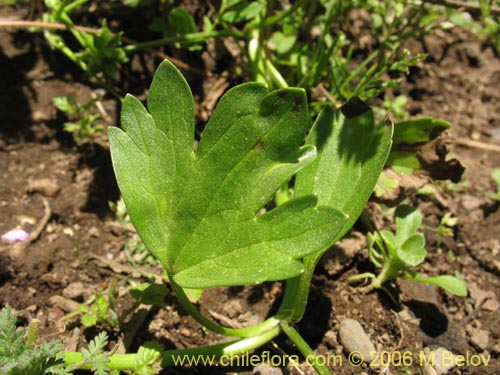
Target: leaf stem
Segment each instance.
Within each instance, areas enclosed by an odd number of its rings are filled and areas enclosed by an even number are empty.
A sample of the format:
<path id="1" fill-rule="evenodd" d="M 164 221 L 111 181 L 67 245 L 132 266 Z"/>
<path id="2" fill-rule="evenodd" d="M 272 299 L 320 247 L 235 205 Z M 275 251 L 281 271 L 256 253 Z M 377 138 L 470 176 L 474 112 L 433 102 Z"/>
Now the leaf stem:
<path id="1" fill-rule="evenodd" d="M 201 313 L 197 307 L 190 301 L 182 288 L 170 279 L 171 286 L 179 302 L 186 311 L 189 314 L 197 321 L 209 330 L 228 336 L 239 337 L 244 337 L 251 338 L 263 334 L 272 330 L 279 325 L 280 321 L 274 317 L 272 317 L 260 323 L 250 327 L 240 328 L 232 328 L 223 326 L 213 321 Z"/>
<path id="2" fill-rule="evenodd" d="M 186 357 L 189 356 L 213 356 L 213 359 L 219 359 L 224 356 L 235 356 L 249 351 L 258 348 L 271 340 L 280 334 L 281 331 L 279 326 L 275 326 L 273 329 L 269 330 L 262 334 L 253 337 L 245 338 L 227 343 L 191 349 L 183 349 L 167 351 L 163 353 L 163 366 L 170 366 L 175 365 L 174 358 L 182 356 Z"/>
<path id="3" fill-rule="evenodd" d="M 306 256 L 303 261 L 304 265 L 304 272 L 300 275 L 286 281 L 286 287 L 282 303 L 276 316 L 279 319 L 294 323 L 301 320 L 306 308 L 311 281 L 313 276 L 316 264 L 324 252 L 320 252 Z"/>
<path id="4" fill-rule="evenodd" d="M 257 348 L 272 340 L 281 333 L 279 325 L 263 333 L 263 334 L 226 343 L 196 348 L 167 350 L 162 353 L 162 367 L 166 367 L 188 365 L 216 365 L 216 361 L 222 358 L 230 359 L 231 356 L 235 356 Z M 140 359 L 137 353 L 130 353 L 128 354 L 113 354 L 108 357 L 107 367 L 111 370 L 125 371 L 128 370 L 135 370 L 140 361 Z M 64 361 L 66 366 L 78 365 L 85 362 L 82 353 L 76 352 L 64 352 Z M 83 364 L 80 369 L 87 370 L 91 368 L 92 364 Z"/>
<path id="5" fill-rule="evenodd" d="M 283 320 L 280 324 L 283 331 L 296 346 L 306 360 L 306 362 L 312 366 L 316 370 L 318 374 L 323 375 L 331 375 L 331 373 L 327 367 L 319 361 L 316 360 L 316 355 L 313 350 L 302 337 L 299 333 L 293 326 Z"/>
<path id="6" fill-rule="evenodd" d="M 176 43 L 197 43 L 202 42 L 209 38 L 232 37 L 236 39 L 243 39 L 245 35 L 243 32 L 236 31 L 232 30 L 211 30 L 213 31 L 208 31 L 191 33 L 179 36 L 173 36 L 136 44 L 123 47 L 123 50 L 128 54 L 136 52 L 136 51 L 148 48 L 153 48 L 169 44 Z"/>

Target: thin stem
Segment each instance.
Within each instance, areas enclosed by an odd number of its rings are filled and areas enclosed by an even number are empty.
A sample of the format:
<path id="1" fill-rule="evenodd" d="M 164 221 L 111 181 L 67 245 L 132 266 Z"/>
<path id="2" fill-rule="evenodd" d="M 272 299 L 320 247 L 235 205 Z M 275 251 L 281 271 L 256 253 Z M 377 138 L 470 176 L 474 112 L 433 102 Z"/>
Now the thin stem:
<path id="1" fill-rule="evenodd" d="M 270 74 L 272 79 L 278 87 L 282 89 L 286 88 L 290 88 L 288 84 L 281 74 L 271 61 L 267 58 L 265 62 L 266 63 L 266 67 Z"/>
<path id="2" fill-rule="evenodd" d="M 160 39 L 137 44 L 123 47 L 124 51 L 128 54 L 140 50 L 148 48 L 153 48 L 169 44 L 176 43 L 193 43 L 202 42 L 209 38 L 232 37 L 238 39 L 243 39 L 245 35 L 244 33 L 238 31 L 226 30 L 212 30 L 214 31 L 199 32 L 187 34 L 179 36 L 166 37 Z"/>
<path id="3" fill-rule="evenodd" d="M 225 327 L 211 320 L 201 313 L 194 304 L 190 302 L 184 291 L 181 287 L 171 280 L 171 286 L 180 304 L 181 304 L 188 314 L 209 330 L 228 336 L 239 337 L 254 337 L 269 331 L 278 326 L 280 321 L 274 317 L 272 317 L 260 323 L 250 327 L 240 328 L 235 328 Z"/>
<path id="4" fill-rule="evenodd" d="M 109 362 L 107 364 L 108 368 L 112 370 L 124 371 L 134 369 L 137 361 L 137 354 L 133 353 L 134 354 L 113 354 L 108 357 Z M 84 360 L 82 353 L 78 352 L 64 352 L 64 362 L 66 366 L 71 366 L 75 365 L 80 369 L 87 370 L 92 366 L 85 363 L 88 362 Z"/>
<path id="5" fill-rule="evenodd" d="M 303 261 L 304 265 L 304 272 L 300 275 L 286 281 L 286 287 L 282 303 L 276 316 L 277 318 L 294 323 L 301 320 L 306 309 L 310 286 L 316 264 L 324 252 L 319 252 L 305 257 Z"/>
<path id="6" fill-rule="evenodd" d="M 69 2 L 71 0 L 63 0 L 55 6 L 54 10 L 51 15 L 51 18 L 54 19 L 58 20 L 63 13 L 64 11 L 64 9 Z"/>
<path id="7" fill-rule="evenodd" d="M 281 331 L 279 326 L 277 326 L 260 335 L 242 339 L 227 343 L 204 347 L 189 349 L 183 349 L 167 351 L 163 353 L 163 366 L 171 366 L 179 363 L 179 359 L 196 356 L 199 358 L 203 356 L 212 356 L 212 360 L 220 359 L 224 356 L 225 357 L 235 356 L 260 347 L 279 335 Z"/>
<path id="8" fill-rule="evenodd" d="M 300 0 L 295 2 L 291 7 L 273 16 L 267 17 L 263 19 L 259 19 L 253 22 L 248 24 L 247 29 L 252 30 L 258 28 L 263 28 L 271 26 L 281 21 L 286 18 L 293 13 L 296 9 L 305 4 L 308 0 Z"/>
<path id="9" fill-rule="evenodd" d="M 280 325 L 283 331 L 296 346 L 306 360 L 306 362 L 310 365 L 321 375 L 332 375 L 327 366 L 320 361 L 316 360 L 316 355 L 313 350 L 302 337 L 296 329 L 288 323 L 283 321 Z"/>
<path id="10" fill-rule="evenodd" d="M 267 85 L 268 83 L 267 78 L 265 72 L 265 56 L 261 52 L 261 37 L 259 29 L 255 29 L 251 31 L 251 36 L 248 42 L 248 57 L 252 66 L 253 80 Z"/>
<path id="11" fill-rule="evenodd" d="M 0 20 L 0 28 L 14 27 L 17 28 L 27 28 L 32 27 L 44 29 L 67 30 L 69 29 L 68 25 L 61 23 L 47 22 L 39 21 L 35 21 L 13 20 L 15 21 L 7 20 Z M 72 26 L 74 29 L 85 32 L 91 34 L 97 35 L 100 33 L 100 29 L 98 29 L 82 26 Z"/>
<path id="12" fill-rule="evenodd" d="M 90 1 L 88 0 L 77 0 L 69 4 L 64 7 L 64 12 L 66 13 L 70 13 L 75 9 L 82 5 Z"/>
<path id="13" fill-rule="evenodd" d="M 235 356 L 257 348 L 272 340 L 281 333 L 279 325 L 258 336 L 243 339 L 221 344 L 197 348 L 169 350 L 162 352 L 162 366 L 164 367 L 201 364 L 206 365 L 216 365 L 216 361 L 223 358 L 230 359 L 231 356 Z M 127 370 L 135 370 L 139 360 L 137 352 L 127 354 L 113 354 L 108 357 L 109 362 L 107 364 L 110 370 L 126 371 Z M 64 352 L 64 361 L 67 366 L 77 365 L 80 369 L 86 370 L 90 369 L 91 365 L 85 363 L 82 353 L 76 352 Z"/>

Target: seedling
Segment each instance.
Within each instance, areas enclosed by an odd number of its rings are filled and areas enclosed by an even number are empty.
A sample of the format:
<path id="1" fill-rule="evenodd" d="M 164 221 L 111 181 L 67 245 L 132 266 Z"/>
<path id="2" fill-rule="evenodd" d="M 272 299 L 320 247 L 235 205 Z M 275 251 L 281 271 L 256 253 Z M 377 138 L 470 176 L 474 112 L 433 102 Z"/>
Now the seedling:
<path id="1" fill-rule="evenodd" d="M 54 97 L 53 102 L 57 109 L 63 112 L 74 121 L 64 123 L 64 130 L 72 134 L 75 142 L 80 142 L 85 139 L 92 139 L 94 135 L 105 128 L 101 125 L 95 124 L 95 121 L 101 117 L 90 112 L 94 106 L 97 99 L 92 99 L 84 104 L 81 104 L 76 101 L 73 96 L 67 95 L 68 96 Z"/>
<path id="2" fill-rule="evenodd" d="M 65 319 L 71 319 L 75 317 L 79 317 L 82 324 L 86 327 L 90 327 L 98 325 L 104 327 L 111 328 L 119 326 L 119 319 L 115 307 L 115 303 L 118 293 L 115 280 L 111 280 L 110 283 L 107 294 L 102 293 L 98 293 L 92 296 L 89 300 L 82 304 L 73 312 L 65 316 Z"/>
<path id="3" fill-rule="evenodd" d="M 371 273 L 365 273 L 353 276 L 350 280 L 373 279 L 366 289 L 369 291 L 375 289 L 382 289 L 392 296 L 384 286 L 388 282 L 400 278 L 436 285 L 455 295 L 463 297 L 467 296 L 467 287 L 463 281 L 454 276 L 444 275 L 432 277 L 423 277 L 411 269 L 423 262 L 427 254 L 424 235 L 418 231 L 422 223 L 422 216 L 419 211 L 409 206 L 403 205 L 397 208 L 395 213 L 396 233 L 386 230 L 382 230 L 368 234 L 367 241 L 368 245 L 369 259 L 376 267 L 381 269 L 378 275 Z"/>
<path id="4" fill-rule="evenodd" d="M 458 218 L 454 216 L 450 213 L 448 212 L 442 217 L 438 226 L 434 228 L 427 227 L 425 228 L 434 232 L 438 235 L 444 237 L 452 237 L 453 235 L 453 227 L 455 227 L 458 223 Z"/>

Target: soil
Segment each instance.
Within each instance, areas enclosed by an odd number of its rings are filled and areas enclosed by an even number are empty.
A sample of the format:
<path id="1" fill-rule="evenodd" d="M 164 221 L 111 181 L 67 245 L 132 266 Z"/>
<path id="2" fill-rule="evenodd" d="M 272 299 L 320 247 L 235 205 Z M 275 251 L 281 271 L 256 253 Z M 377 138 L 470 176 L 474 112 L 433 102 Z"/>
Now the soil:
<path id="1" fill-rule="evenodd" d="M 338 354 L 343 364 L 331 367 L 335 374 L 380 373 L 405 374 L 429 373 L 414 362 L 409 368 L 401 368 L 393 361 L 387 366 L 372 368 L 351 366 L 338 340 L 339 323 L 346 318 L 358 319 L 380 353 L 412 352 L 415 359 L 426 348 L 444 347 L 458 354 L 492 356 L 487 366 L 470 365 L 450 369 L 447 374 L 497 374 L 500 370 L 500 236 L 500 203 L 490 197 L 497 189 L 491 177 L 492 169 L 500 167 L 500 90 L 500 63 L 493 49 L 465 31 L 458 30 L 407 43 L 412 53 L 427 51 L 431 57 L 418 68 L 414 68 L 402 84 L 408 98 L 410 117 L 429 116 L 445 119 L 454 125 L 439 138 L 439 147 L 447 147 L 465 169 L 460 182 L 434 181 L 432 194 L 411 194 L 412 205 L 422 210 L 426 227 L 436 227 L 447 212 L 459 218 L 451 237 L 440 236 L 431 230 L 426 231 L 428 258 L 417 270 L 430 275 L 459 273 L 471 289 L 468 298 L 458 298 L 432 286 L 401 282 L 391 285 L 391 293 L 398 300 L 396 305 L 384 292 L 365 294 L 348 277 L 371 270 L 366 253 L 364 228 L 359 223 L 344 240 L 329 251 L 319 265 L 312 284 L 308 310 L 297 328 L 318 354 Z M 12 30 L 0 30 L 0 117 L 2 124 L 0 131 L 0 233 L 19 227 L 35 235 L 25 244 L 2 244 L 0 248 L 0 304 L 14 307 L 21 325 L 35 318 L 40 320 L 42 338 L 60 338 L 68 348 L 75 348 L 97 331 L 61 319 L 73 308 L 97 293 L 104 293 L 115 279 L 119 296 L 116 309 L 121 313 L 133 303 L 128 295 L 131 281 L 145 281 L 147 273 L 162 274 L 158 266 L 143 262 L 133 270 L 123 249 L 136 237 L 130 225 L 117 218 L 108 203 L 118 201 L 119 193 L 113 174 L 105 132 L 100 134 L 91 142 L 76 143 L 62 128 L 66 119 L 52 104 L 52 97 L 73 94 L 82 103 L 101 91 L 99 86 L 87 78 L 62 56 L 48 48 L 41 35 Z M 123 330 L 132 329 L 131 341 L 124 344 L 131 351 L 147 340 L 159 340 L 166 348 L 182 348 L 222 342 L 224 338 L 207 332 L 180 308 L 170 293 L 164 298 L 165 308 L 142 308 L 122 330 L 103 327 L 118 339 Z M 205 291 L 200 304 L 204 312 L 225 324 L 244 325 L 264 320 L 281 296 L 281 283 L 246 288 L 223 288 Z M 182 60 L 198 67 L 204 58 L 207 67 L 204 75 L 186 72 L 195 93 L 200 124 L 206 119 L 220 93 L 239 79 L 224 60 L 183 55 Z M 146 59 L 133 59 L 117 89 L 129 91 L 143 99 L 157 60 L 150 56 Z M 250 365 L 230 368 L 176 368 L 164 370 L 164 374 L 249 374 L 254 370 Z M 99 100 L 104 126 L 118 124 L 119 103 L 110 96 Z M 280 337 L 256 353 L 270 352 L 272 356 L 295 352 L 289 341 Z M 367 209 L 380 228 L 391 226 L 378 205 L 370 202 Z M 283 370 L 291 374 L 313 374 L 306 365 L 297 368 L 290 365 Z M 15 9 L 5 8 L 0 12 L 1 16 L 13 16 Z M 422 174 L 416 177 L 425 183 L 429 178 Z"/>

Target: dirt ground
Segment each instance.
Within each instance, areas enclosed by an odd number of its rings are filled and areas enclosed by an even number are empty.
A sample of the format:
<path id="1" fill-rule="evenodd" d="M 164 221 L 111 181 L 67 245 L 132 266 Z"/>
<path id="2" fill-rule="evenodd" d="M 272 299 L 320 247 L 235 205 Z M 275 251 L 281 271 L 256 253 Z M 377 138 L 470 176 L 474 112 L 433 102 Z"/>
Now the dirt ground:
<path id="1" fill-rule="evenodd" d="M 318 267 L 311 290 L 309 309 L 298 328 L 318 354 L 338 354 L 343 362 L 331 370 L 336 374 L 426 374 L 416 362 L 409 369 L 394 365 L 374 368 L 350 366 L 338 340 L 339 322 L 346 317 L 358 320 L 380 352 L 412 352 L 416 359 L 425 348 L 446 348 L 457 354 L 492 356 L 487 366 L 471 364 L 449 370 L 448 374 L 498 374 L 500 370 L 500 217 L 499 202 L 489 198 L 497 189 L 491 177 L 492 169 L 500 167 L 500 89 L 500 60 L 492 49 L 463 30 L 426 37 L 425 43 L 413 40 L 408 46 L 414 53 L 426 50 L 431 55 L 426 63 L 412 70 L 404 83 L 411 116 L 432 116 L 450 121 L 454 126 L 440 138 L 440 147 L 447 147 L 465 168 L 460 182 L 436 181 L 433 194 L 413 194 L 410 201 L 423 212 L 425 225 L 435 228 L 446 212 L 459 218 L 451 237 L 440 237 L 430 230 L 426 231 L 428 259 L 418 270 L 429 275 L 460 273 L 471 289 L 468 298 L 458 298 L 432 286 L 400 282 L 391 288 L 400 304 L 396 305 L 383 293 L 364 294 L 347 277 L 369 270 L 363 228 L 357 225 L 346 239 L 329 251 Z M 105 132 L 92 143 L 77 144 L 61 129 L 66 118 L 52 106 L 52 97 L 72 93 L 83 102 L 100 89 L 62 57 L 48 48 L 41 35 L 11 30 L 0 30 L 0 233 L 19 227 L 34 235 L 24 245 L 2 243 L 0 249 L 0 305 L 9 304 L 17 311 L 21 325 L 36 317 L 41 321 L 42 337 L 62 338 L 68 348 L 74 348 L 97 331 L 60 321 L 75 305 L 108 288 L 111 280 L 117 280 L 120 297 L 116 308 L 121 311 L 130 305 L 128 280 L 142 281 L 147 272 L 161 274 L 160 268 L 146 264 L 132 271 L 123 249 L 133 236 L 129 226 L 124 227 L 109 208 L 109 202 L 116 202 L 119 196 L 110 161 Z M 147 340 L 158 339 L 168 348 L 180 348 L 220 342 L 223 338 L 207 332 L 183 312 L 172 296 L 167 295 L 165 309 L 153 308 L 137 314 L 127 347 L 131 351 Z M 205 291 L 202 301 L 203 311 L 225 324 L 249 324 L 264 319 L 280 296 L 282 286 L 278 283 L 249 288 L 229 288 Z M 211 108 L 210 101 L 205 100 L 209 87 L 218 82 L 223 89 L 234 82 L 224 78 L 224 69 L 215 65 L 207 67 L 206 76 L 192 78 L 200 117 Z M 129 82 L 121 87 L 143 98 L 157 60 L 142 65 L 134 60 L 130 66 Z M 164 374 L 250 374 L 253 368 L 247 366 L 236 368 L 177 368 L 165 370 Z M 105 125 L 116 125 L 120 105 L 106 96 L 100 103 Z M 261 349 L 278 355 L 295 352 L 289 341 L 281 337 Z M 380 227 L 388 226 L 376 204 L 370 202 L 368 210 Z M 309 368 L 288 366 L 284 371 L 291 374 L 313 374 Z"/>

